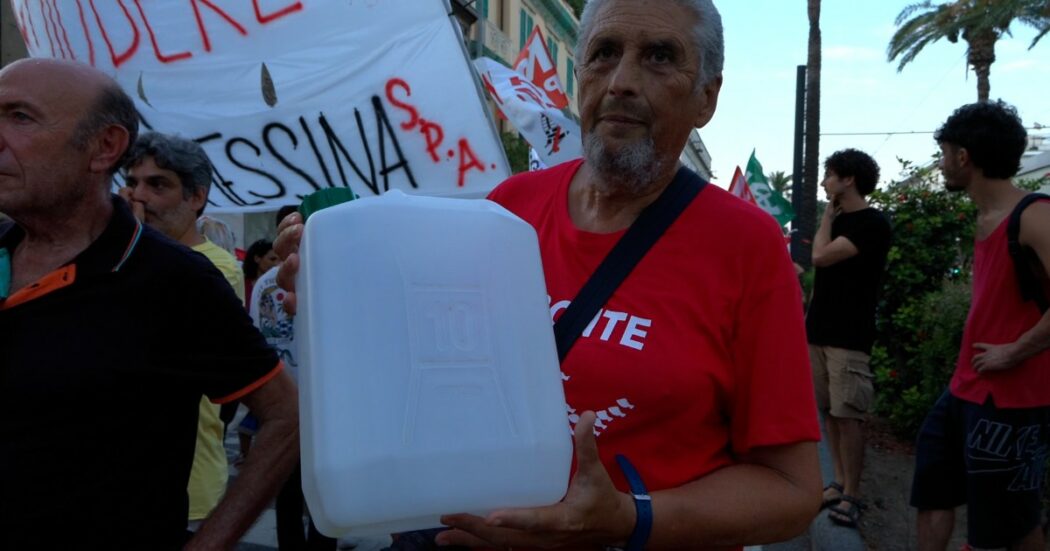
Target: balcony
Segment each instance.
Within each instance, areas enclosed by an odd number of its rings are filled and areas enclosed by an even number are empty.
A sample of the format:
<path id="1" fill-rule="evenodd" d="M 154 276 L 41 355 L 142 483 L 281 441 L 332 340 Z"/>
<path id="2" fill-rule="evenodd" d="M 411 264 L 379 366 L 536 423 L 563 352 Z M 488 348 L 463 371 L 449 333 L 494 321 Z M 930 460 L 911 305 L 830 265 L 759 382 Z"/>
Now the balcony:
<path id="1" fill-rule="evenodd" d="M 471 55 L 475 57 L 487 56 L 491 57 L 508 65 L 512 64 L 518 53 L 518 47 L 497 25 L 485 19 L 480 19 L 473 25 L 471 39 L 468 43 Z"/>

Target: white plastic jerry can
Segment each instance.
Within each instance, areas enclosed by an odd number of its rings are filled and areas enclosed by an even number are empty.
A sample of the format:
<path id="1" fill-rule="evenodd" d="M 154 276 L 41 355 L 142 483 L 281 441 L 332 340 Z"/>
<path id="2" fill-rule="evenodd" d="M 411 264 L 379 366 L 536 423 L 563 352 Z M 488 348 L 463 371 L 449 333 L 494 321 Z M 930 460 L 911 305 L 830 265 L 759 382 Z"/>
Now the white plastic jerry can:
<path id="1" fill-rule="evenodd" d="M 318 211 L 308 219 L 302 240 L 295 333 L 299 349 L 302 481 L 305 498 L 319 531 L 330 536 L 385 534 L 440 526 L 439 515 L 462 512 L 483 514 L 498 508 L 544 506 L 560 501 L 567 488 L 573 450 L 536 233 L 530 225 L 491 201 L 408 196 L 393 190 L 380 197 L 360 199 Z"/>

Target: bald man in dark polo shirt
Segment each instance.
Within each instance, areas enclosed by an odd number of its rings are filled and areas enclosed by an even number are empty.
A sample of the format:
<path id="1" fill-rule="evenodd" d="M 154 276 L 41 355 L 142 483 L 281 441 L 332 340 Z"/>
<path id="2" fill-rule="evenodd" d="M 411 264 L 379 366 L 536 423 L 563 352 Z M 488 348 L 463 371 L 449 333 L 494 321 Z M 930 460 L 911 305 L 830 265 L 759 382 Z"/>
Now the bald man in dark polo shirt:
<path id="1" fill-rule="evenodd" d="M 0 223 L 0 549 L 50 549 L 67 544 L 82 549 L 201 549 L 231 549 L 277 491 L 297 459 L 298 443 L 295 387 L 272 351 L 265 344 L 222 275 L 204 258 L 136 221 L 124 201 L 110 194 L 112 176 L 138 130 L 134 105 L 115 82 L 88 66 L 53 60 L 22 60 L 0 70 L 0 208 L 11 220 Z M 223 499 L 192 540 L 186 543 L 187 483 L 194 451 L 198 405 L 202 394 L 217 403 L 241 398 L 263 422 L 253 453 Z"/>

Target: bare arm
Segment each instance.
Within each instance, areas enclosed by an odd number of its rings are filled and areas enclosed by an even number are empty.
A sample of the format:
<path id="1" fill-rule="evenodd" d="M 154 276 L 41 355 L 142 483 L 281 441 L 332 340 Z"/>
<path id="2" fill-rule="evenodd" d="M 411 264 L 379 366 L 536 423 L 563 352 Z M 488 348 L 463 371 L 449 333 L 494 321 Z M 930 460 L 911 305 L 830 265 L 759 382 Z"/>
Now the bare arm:
<path id="1" fill-rule="evenodd" d="M 738 464 L 718 470 L 698 480 L 676 488 L 652 493 L 653 529 L 647 549 L 677 549 L 783 541 L 803 532 L 819 509 L 821 483 L 815 443 L 805 442 L 754 450 Z M 438 543 L 474 546 L 522 546 L 553 547 L 575 544 L 622 546 L 631 534 L 635 521 L 634 505 L 629 495 L 616 490 L 599 460 L 593 432 L 594 414 L 587 411 L 576 426 L 577 473 L 563 502 L 547 507 L 498 511 L 485 518 L 463 514 L 446 516 L 441 520 L 455 529 L 439 534 Z"/>
<path id="2" fill-rule="evenodd" d="M 206 520 L 199 531 L 186 547 L 187 550 L 232 549 L 238 540 L 255 521 L 286 480 L 299 457 L 297 392 L 290 376 L 283 371 L 242 399 L 259 421 L 260 427 L 249 455 L 234 482 L 228 489 L 220 503 Z"/>
<path id="3" fill-rule="evenodd" d="M 984 351 L 974 355 L 972 362 L 976 372 L 991 371 L 1011 368 L 1036 355 L 1050 348 L 1050 311 L 1047 311 L 1037 323 L 1012 343 L 1001 344 L 975 343 L 974 347 Z M 1046 274 L 1050 274 L 1050 203 L 1035 203 L 1023 212 L 1019 240 L 1021 244 L 1030 247 L 1035 251 Z"/>
<path id="4" fill-rule="evenodd" d="M 835 214 L 835 204 L 833 200 L 827 206 L 824 213 L 817 233 L 815 237 L 812 252 L 812 262 L 815 267 L 828 267 L 858 254 L 859 250 L 848 238 L 841 236 L 833 240 L 831 238 L 831 227 Z"/>
<path id="5" fill-rule="evenodd" d="M 680 549 L 704 545 L 753 545 L 787 540 L 803 532 L 819 510 L 821 482 L 816 442 L 803 442 L 756 449 L 736 465 L 724 468 L 689 484 L 653 495 L 654 528 L 648 549 Z"/>

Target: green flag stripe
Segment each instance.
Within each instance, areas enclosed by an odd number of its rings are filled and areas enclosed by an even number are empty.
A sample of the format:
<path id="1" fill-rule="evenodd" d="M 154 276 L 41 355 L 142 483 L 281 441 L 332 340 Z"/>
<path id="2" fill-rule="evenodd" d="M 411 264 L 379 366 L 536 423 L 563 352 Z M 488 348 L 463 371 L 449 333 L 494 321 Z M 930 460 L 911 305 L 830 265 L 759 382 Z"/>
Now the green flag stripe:
<path id="1" fill-rule="evenodd" d="M 757 202 L 761 208 L 776 218 L 782 226 L 786 225 L 794 218 L 795 214 L 791 205 L 781 194 L 772 189 L 754 152 L 753 152 L 748 162 L 745 177 Z"/>

